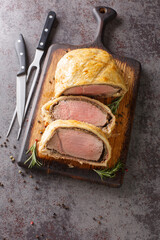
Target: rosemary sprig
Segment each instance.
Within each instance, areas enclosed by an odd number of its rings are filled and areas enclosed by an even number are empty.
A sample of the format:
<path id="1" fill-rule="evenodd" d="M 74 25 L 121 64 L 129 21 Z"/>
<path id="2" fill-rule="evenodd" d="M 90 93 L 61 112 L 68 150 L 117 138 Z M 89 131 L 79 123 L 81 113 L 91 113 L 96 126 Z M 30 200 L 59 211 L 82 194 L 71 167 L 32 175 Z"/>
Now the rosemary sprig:
<path id="1" fill-rule="evenodd" d="M 109 169 L 110 168 L 106 169 L 98 170 L 93 169 L 101 178 L 101 180 L 104 180 L 105 176 L 106 177 L 112 178 L 116 176 L 116 172 L 121 169 L 124 170 L 124 164 L 122 162 L 118 161 L 118 162 L 113 168 Z"/>
<path id="2" fill-rule="evenodd" d="M 27 155 L 30 151 L 31 152 L 31 156 L 23 163 L 26 164 L 29 160 L 30 162 L 30 163 L 28 167 L 28 168 L 32 168 L 32 167 L 37 165 L 39 167 L 43 164 L 39 162 L 36 157 L 36 147 L 37 145 L 36 140 L 35 142 L 26 153 Z"/>
<path id="3" fill-rule="evenodd" d="M 111 109 L 111 110 L 114 115 L 116 114 L 120 103 L 123 97 L 123 96 L 116 98 L 112 103 L 107 106 Z"/>

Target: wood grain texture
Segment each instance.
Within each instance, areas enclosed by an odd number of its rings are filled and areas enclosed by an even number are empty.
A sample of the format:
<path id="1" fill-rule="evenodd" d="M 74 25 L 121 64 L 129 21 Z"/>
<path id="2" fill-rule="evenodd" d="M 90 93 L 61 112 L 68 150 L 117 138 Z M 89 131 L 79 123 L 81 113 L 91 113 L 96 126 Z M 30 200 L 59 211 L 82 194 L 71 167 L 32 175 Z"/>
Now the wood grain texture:
<path id="1" fill-rule="evenodd" d="M 88 48 L 92 47 L 104 49 L 110 53 L 103 45 L 102 41 L 103 31 L 106 22 L 116 16 L 114 10 L 107 9 L 109 15 L 104 15 L 98 11 L 101 7 L 97 7 L 94 11 L 95 15 L 97 18 L 99 25 L 97 37 L 93 43 L 88 44 L 80 46 L 76 46 L 65 44 L 55 44 L 50 47 L 47 54 L 40 79 L 37 89 L 33 107 L 26 130 L 24 139 L 19 157 L 19 164 L 24 167 L 24 162 L 26 158 L 25 151 L 35 142 L 35 138 L 36 139 L 40 140 L 42 132 L 45 130 L 45 126 L 41 117 L 41 107 L 54 96 L 54 80 L 55 70 L 58 62 L 65 53 L 74 49 L 87 47 Z M 113 54 L 112 55 L 121 70 L 126 82 L 128 87 L 128 91 L 122 100 L 119 107 L 118 112 L 116 116 L 116 126 L 109 140 L 110 144 L 112 148 L 112 156 L 108 163 L 108 165 L 110 168 L 114 166 L 117 161 L 120 160 L 124 163 L 126 162 L 127 155 L 133 119 L 137 93 L 138 89 L 138 81 L 141 67 L 139 62 L 136 61 L 136 60 L 124 57 L 120 57 Z M 84 180 L 94 181 L 103 183 L 109 185 L 113 187 L 117 187 L 121 185 L 123 180 L 123 173 L 120 171 L 114 179 L 107 179 L 103 182 L 97 177 L 93 171 L 89 169 L 87 164 L 82 164 L 77 163 L 76 168 L 72 169 L 67 166 L 68 165 L 58 163 L 58 160 L 54 161 L 46 161 L 42 159 L 43 163 L 43 169 L 51 172 L 55 172 Z M 110 98 L 106 99 L 96 98 L 107 105 L 112 99 Z"/>

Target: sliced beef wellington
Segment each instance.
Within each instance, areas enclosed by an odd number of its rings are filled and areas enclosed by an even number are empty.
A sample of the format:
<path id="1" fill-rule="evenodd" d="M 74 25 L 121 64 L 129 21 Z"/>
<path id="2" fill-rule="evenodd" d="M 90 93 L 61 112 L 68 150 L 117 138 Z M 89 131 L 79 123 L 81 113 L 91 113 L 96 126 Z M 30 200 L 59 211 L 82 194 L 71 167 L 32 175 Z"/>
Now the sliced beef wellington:
<path id="1" fill-rule="evenodd" d="M 89 123 L 101 128 L 105 132 L 106 132 L 109 136 L 112 131 L 115 125 L 115 117 L 107 106 L 97 100 L 82 96 L 61 96 L 61 97 L 51 100 L 45 104 L 42 108 L 42 115 L 46 123 L 50 123 L 51 122 L 59 119 L 64 120 L 75 120 Z"/>
<path id="2" fill-rule="evenodd" d="M 80 49 L 73 50 L 65 54 L 60 60 L 57 65 L 55 76 L 55 90 L 54 94 L 56 98 L 62 95 L 75 95 L 98 96 L 107 97 L 112 96 L 117 97 L 125 94 L 127 90 L 126 84 L 122 75 L 122 73 L 112 56 L 104 50 L 95 48 L 84 48 Z"/>
<path id="3" fill-rule="evenodd" d="M 81 164 L 85 163 L 92 167 L 97 166 L 107 166 L 107 163 L 111 156 L 111 148 L 105 133 L 99 128 L 93 125 L 73 120 L 57 120 L 50 123 L 45 130 L 42 136 L 41 140 L 38 145 L 38 156 L 44 159 L 55 160 L 59 161 L 63 163 L 71 164 L 74 166 L 77 162 Z"/>

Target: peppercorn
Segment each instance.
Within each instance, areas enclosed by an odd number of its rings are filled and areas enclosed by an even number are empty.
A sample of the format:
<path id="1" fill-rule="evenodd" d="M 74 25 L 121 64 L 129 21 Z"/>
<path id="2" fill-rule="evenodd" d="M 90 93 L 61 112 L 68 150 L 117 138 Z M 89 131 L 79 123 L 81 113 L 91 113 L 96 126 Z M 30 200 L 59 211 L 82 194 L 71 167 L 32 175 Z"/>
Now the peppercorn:
<path id="1" fill-rule="evenodd" d="M 3 187 L 4 187 L 3 183 L 0 182 L 0 186 Z"/>

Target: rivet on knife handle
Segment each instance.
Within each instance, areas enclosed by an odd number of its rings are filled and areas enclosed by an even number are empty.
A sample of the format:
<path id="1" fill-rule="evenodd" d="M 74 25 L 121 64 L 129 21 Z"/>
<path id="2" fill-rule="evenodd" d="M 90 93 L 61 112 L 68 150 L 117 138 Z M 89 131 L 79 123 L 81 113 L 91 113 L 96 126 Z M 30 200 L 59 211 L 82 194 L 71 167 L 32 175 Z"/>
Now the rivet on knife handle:
<path id="1" fill-rule="evenodd" d="M 17 76 L 20 76 L 21 74 L 25 74 L 27 71 L 26 54 L 25 53 L 26 49 L 24 39 L 22 35 L 23 34 L 20 34 L 15 44 L 15 46 L 18 57 L 20 65 L 20 69 L 18 73 L 17 72 Z"/>
<path id="2" fill-rule="evenodd" d="M 50 11 L 47 17 L 44 27 L 39 43 L 37 49 L 44 50 L 46 46 L 46 44 L 48 37 L 53 25 L 54 21 L 56 17 L 56 16 L 55 12 L 51 11 Z"/>

